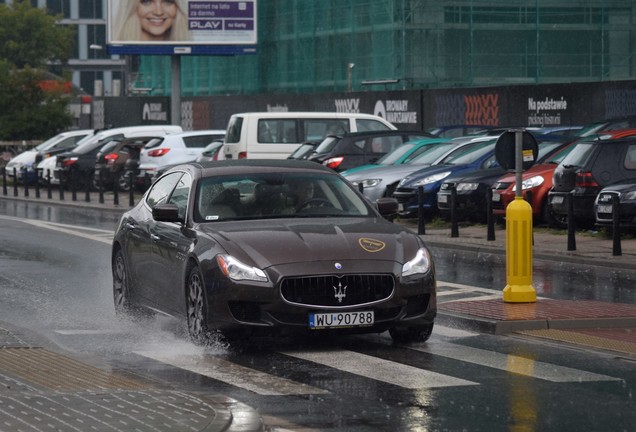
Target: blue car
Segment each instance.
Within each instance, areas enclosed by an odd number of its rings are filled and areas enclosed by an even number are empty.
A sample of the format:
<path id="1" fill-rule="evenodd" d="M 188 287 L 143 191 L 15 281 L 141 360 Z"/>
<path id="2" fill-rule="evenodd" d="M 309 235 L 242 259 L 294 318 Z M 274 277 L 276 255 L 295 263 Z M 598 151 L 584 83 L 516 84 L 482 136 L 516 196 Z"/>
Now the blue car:
<path id="1" fill-rule="evenodd" d="M 403 217 L 413 217 L 418 214 L 419 206 L 419 195 L 418 190 L 421 185 L 424 193 L 423 202 L 423 209 L 426 216 L 434 216 L 438 213 L 437 194 L 442 184 L 447 177 L 469 172 L 479 169 L 493 168 L 498 166 L 495 156 L 495 146 L 498 136 L 480 138 L 478 143 L 466 150 L 454 154 L 439 164 L 427 167 L 412 173 L 400 181 L 392 196 L 398 200 L 399 206 L 399 215 Z"/>

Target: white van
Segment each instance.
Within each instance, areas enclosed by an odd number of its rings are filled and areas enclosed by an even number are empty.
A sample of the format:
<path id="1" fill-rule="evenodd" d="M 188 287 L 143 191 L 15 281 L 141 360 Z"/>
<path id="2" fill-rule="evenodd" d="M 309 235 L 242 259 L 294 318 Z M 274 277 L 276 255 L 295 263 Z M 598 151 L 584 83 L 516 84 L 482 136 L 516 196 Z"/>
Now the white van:
<path id="1" fill-rule="evenodd" d="M 256 158 L 267 159 L 285 159 L 301 144 L 308 141 L 319 143 L 326 135 L 360 131 L 397 130 L 395 126 L 381 117 L 368 114 L 324 112 L 259 112 L 234 114 L 229 120 L 221 156 L 226 159 Z"/>

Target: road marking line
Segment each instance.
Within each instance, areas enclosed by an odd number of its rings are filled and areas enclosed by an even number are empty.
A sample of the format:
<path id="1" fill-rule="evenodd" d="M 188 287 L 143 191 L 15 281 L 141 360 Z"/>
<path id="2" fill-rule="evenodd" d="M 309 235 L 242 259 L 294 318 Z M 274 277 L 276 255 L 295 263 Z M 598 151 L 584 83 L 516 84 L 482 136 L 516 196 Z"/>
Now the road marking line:
<path id="1" fill-rule="evenodd" d="M 276 396 L 289 395 L 328 394 L 327 390 L 322 389 L 265 373 L 233 363 L 211 355 L 172 355 L 146 351 L 135 351 L 136 354 L 205 376 L 251 391 L 260 395 L 272 395 Z"/>
<path id="2" fill-rule="evenodd" d="M 437 388 L 443 387 L 477 385 L 477 383 L 398 363 L 351 351 L 342 350 L 338 351 L 286 351 L 281 354 L 305 360 L 371 379 L 410 389 Z"/>
<path id="3" fill-rule="evenodd" d="M 553 382 L 585 382 L 608 381 L 623 381 L 622 379 L 538 361 L 528 358 L 515 355 L 509 355 L 450 343 L 429 341 L 425 344 L 405 346 L 405 348 L 479 365 Z M 511 365 L 526 365 L 532 367 L 517 367 L 511 368 Z"/>
<path id="4" fill-rule="evenodd" d="M 10 220 L 18 221 L 39 227 L 88 239 L 101 242 L 108 244 L 112 244 L 112 239 L 99 237 L 101 236 L 112 235 L 112 231 L 104 230 L 95 228 L 83 227 L 78 228 L 72 225 L 37 220 L 16 218 L 18 217 L 4 216 L 0 215 L 0 218 Z M 78 229 L 86 231 L 92 231 L 98 234 L 89 234 L 78 231 Z"/>
<path id="5" fill-rule="evenodd" d="M 435 324 L 433 334 L 442 336 L 447 337 L 472 337 L 477 336 L 480 334 L 476 332 L 471 332 L 459 329 L 448 327 L 442 326 Z"/>

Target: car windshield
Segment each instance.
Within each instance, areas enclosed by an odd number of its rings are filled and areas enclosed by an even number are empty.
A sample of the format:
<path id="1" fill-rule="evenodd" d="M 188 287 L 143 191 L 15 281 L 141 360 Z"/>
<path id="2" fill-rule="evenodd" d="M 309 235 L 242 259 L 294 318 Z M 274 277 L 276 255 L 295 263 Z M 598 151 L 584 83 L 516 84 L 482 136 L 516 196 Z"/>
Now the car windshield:
<path id="1" fill-rule="evenodd" d="M 454 152 L 442 161 L 442 163 L 454 165 L 467 164 L 473 163 L 494 149 L 496 143 L 496 139 L 487 141 L 480 142 L 466 150 L 462 149 L 458 152 Z"/>
<path id="2" fill-rule="evenodd" d="M 331 151 L 339 140 L 340 138 L 336 136 L 328 136 L 322 141 L 316 149 L 316 153 L 322 154 L 323 153 L 327 153 Z"/>
<path id="3" fill-rule="evenodd" d="M 433 145 L 429 145 L 425 146 L 426 151 L 411 159 L 406 162 L 407 164 L 420 165 L 428 164 L 428 165 L 432 164 L 441 157 L 445 154 L 452 149 L 458 145 L 452 141 L 447 143 L 442 143 Z"/>
<path id="4" fill-rule="evenodd" d="M 406 143 L 399 146 L 376 161 L 375 164 L 380 165 L 388 165 L 393 164 L 399 160 L 408 152 L 412 150 L 415 145 L 414 143 Z"/>
<path id="5" fill-rule="evenodd" d="M 330 174 L 300 174 L 256 173 L 231 176 L 217 176 L 205 178 L 198 183 L 195 205 L 196 210 L 194 217 L 196 222 L 212 222 L 226 220 L 238 220 L 282 218 L 331 217 L 365 217 L 372 214 L 367 204 L 341 176 Z"/>
<path id="6" fill-rule="evenodd" d="M 592 153 L 595 147 L 594 143 L 590 142 L 581 142 L 576 145 L 569 154 L 565 157 L 561 163 L 562 167 L 580 167 L 584 165 Z"/>

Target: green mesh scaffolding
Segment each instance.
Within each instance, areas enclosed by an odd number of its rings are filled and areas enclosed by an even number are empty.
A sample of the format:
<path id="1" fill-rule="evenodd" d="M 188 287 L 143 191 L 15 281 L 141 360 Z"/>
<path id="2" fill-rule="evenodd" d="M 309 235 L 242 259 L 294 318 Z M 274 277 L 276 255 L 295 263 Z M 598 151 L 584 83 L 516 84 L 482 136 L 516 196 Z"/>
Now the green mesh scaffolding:
<path id="1" fill-rule="evenodd" d="M 629 0 L 495 0 L 491 1 L 467 0 L 260 0 L 258 4 L 258 54 L 242 56 L 183 56 L 181 63 L 182 96 L 202 96 L 220 94 L 291 93 L 333 92 L 390 89 L 468 87 L 515 84 L 598 81 L 635 79 L 636 2 Z M 142 56 L 135 86 L 153 89 L 152 95 L 170 95 L 170 58 L 166 56 Z M 384 79 L 391 82 L 377 87 Z"/>

